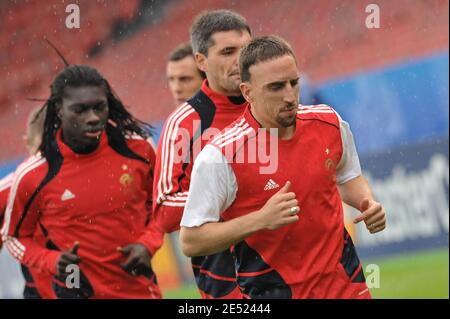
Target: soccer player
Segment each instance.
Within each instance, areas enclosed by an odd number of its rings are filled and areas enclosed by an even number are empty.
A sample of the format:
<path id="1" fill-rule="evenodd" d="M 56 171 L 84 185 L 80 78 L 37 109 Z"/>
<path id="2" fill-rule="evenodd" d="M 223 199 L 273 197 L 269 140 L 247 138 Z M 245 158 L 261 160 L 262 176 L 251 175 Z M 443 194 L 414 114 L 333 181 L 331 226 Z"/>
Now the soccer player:
<path id="1" fill-rule="evenodd" d="M 3 225 L 4 213 L 6 209 L 8 198 L 9 193 L 12 182 L 13 177 L 13 173 L 10 173 L 10 174 L 0 180 L 0 225 Z M 2 244 L 3 244 L 1 237 L 0 239 L 0 249 L 2 248 Z"/>
<path id="2" fill-rule="evenodd" d="M 25 281 L 25 287 L 23 293 L 23 297 L 26 299 L 39 299 L 43 298 L 47 299 L 51 298 L 51 299 L 55 298 L 51 285 L 51 276 L 41 272 L 37 269 L 33 268 L 31 269 L 21 264 L 21 268 Z M 24 136 L 24 140 L 30 156 L 36 154 L 41 143 L 45 114 L 45 110 L 39 107 L 31 111 L 28 117 L 26 129 L 26 133 Z M 2 225 L 3 218 L 7 203 L 8 196 L 13 178 L 13 172 L 0 181 L 0 225 Z M 34 240 L 43 244 L 45 244 L 45 237 L 40 228 L 38 227 L 35 232 L 34 236 Z M 0 248 L 2 243 L 0 237 Z"/>
<path id="3" fill-rule="evenodd" d="M 176 106 L 178 106 L 194 96 L 196 92 L 200 89 L 202 82 L 206 76 L 203 72 L 198 69 L 195 61 L 190 43 L 183 43 L 170 53 L 167 65 L 166 72 L 169 88 L 171 92 Z"/>
<path id="4" fill-rule="evenodd" d="M 358 157 L 349 126 L 332 108 L 326 105 L 308 106 L 298 105 L 299 75 L 295 56 L 290 46 L 280 38 L 270 36 L 256 38 L 242 50 L 240 57 L 241 91 L 250 105 L 242 116 L 206 145 L 194 163 L 189 194 L 181 224 L 180 239 L 184 253 L 188 256 L 211 254 L 232 247 L 235 258 L 238 283 L 247 298 L 370 298 L 362 268 L 351 239 L 344 226 L 342 201 L 361 210 L 362 214 L 354 222 L 364 221 L 372 234 L 386 228 L 385 213 L 381 205 L 375 200 L 370 187 L 362 175 Z M 270 155 L 274 163 L 269 167 L 262 163 L 260 151 L 273 150 Z"/>
<path id="5" fill-rule="evenodd" d="M 27 122 L 27 129 L 26 133 L 23 137 L 27 148 L 30 155 L 35 154 L 41 142 L 43 126 L 43 115 L 40 108 L 37 108 L 29 114 Z M 4 213 L 6 209 L 7 202 L 11 184 L 12 184 L 13 172 L 8 175 L 0 180 L 0 225 L 4 224 L 3 223 Z M 2 241 L 0 236 L 0 249 L 2 246 Z"/>
<path id="6" fill-rule="evenodd" d="M 251 40 L 251 31 L 245 19 L 236 13 L 225 10 L 217 10 L 203 13 L 196 17 L 191 28 L 191 43 L 199 69 L 205 72 L 207 77 L 198 93 L 171 113 L 164 126 L 157 153 L 154 183 L 154 216 L 167 232 L 178 231 L 189 189 L 192 166 L 199 151 L 213 135 L 218 133 L 242 114 L 246 106 L 246 102 L 239 89 L 240 78 L 237 61 L 241 48 Z M 197 256 L 191 260 L 197 285 L 203 298 L 242 298 L 236 281 L 233 258 L 228 248 L 212 256 Z"/>
<path id="7" fill-rule="evenodd" d="M 19 166 L 14 175 L 2 233 L 9 251 L 24 265 L 54 276 L 53 289 L 58 298 L 160 298 L 161 294 L 150 264 L 151 257 L 162 243 L 162 235 L 151 221 L 152 176 L 154 165 L 154 150 L 149 142 L 144 123 L 133 117 L 114 94 L 108 82 L 92 67 L 81 65 L 73 65 L 67 67 L 57 75 L 51 85 L 51 94 L 45 105 L 46 110 L 43 139 L 37 155 L 31 157 Z M 33 235 L 39 226 L 47 237 L 47 243 L 45 247 L 34 241 Z"/>
<path id="8" fill-rule="evenodd" d="M 195 95 L 200 88 L 203 81 L 206 77 L 205 73 L 199 70 L 197 66 L 190 42 L 180 44 L 169 54 L 166 73 L 168 85 L 174 101 L 174 107 L 177 107 Z M 178 232 L 172 232 L 170 235 L 170 240 L 166 240 L 166 243 L 172 245 L 175 251 L 177 259 L 181 266 L 181 274 L 184 280 L 193 280 L 193 275 L 190 265 L 190 261 L 182 252 L 179 245 L 179 236 Z"/>

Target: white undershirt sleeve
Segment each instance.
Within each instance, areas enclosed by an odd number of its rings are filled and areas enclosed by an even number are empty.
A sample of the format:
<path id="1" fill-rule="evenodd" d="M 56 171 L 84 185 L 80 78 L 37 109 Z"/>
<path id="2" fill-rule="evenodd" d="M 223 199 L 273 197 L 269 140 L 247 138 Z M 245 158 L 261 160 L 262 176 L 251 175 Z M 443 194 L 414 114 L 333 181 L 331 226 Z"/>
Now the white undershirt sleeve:
<path id="1" fill-rule="evenodd" d="M 180 226 L 189 227 L 197 227 L 209 222 L 218 222 L 220 219 L 220 213 L 226 210 L 232 204 L 236 197 L 237 187 L 236 178 L 231 167 L 221 152 L 214 146 L 207 144 L 199 154 L 194 162 L 188 196 Z"/>
<path id="2" fill-rule="evenodd" d="M 337 184 L 343 184 L 361 175 L 362 175 L 360 163 L 358 154 L 356 148 L 351 130 L 349 124 L 345 121 L 338 115 L 340 123 L 340 129 L 343 149 L 343 153 L 340 161 L 337 167 L 336 175 L 337 179 Z"/>

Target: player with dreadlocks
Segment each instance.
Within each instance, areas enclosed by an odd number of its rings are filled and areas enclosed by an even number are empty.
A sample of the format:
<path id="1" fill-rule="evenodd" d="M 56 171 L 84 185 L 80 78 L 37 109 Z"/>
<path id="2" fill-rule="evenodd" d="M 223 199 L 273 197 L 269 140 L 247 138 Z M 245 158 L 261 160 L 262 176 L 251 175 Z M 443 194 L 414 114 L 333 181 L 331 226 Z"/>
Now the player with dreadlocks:
<path id="1" fill-rule="evenodd" d="M 62 70 L 55 78 L 51 85 L 51 94 L 44 106 L 46 110 L 43 136 L 39 154 L 31 157 L 19 166 L 14 175 L 2 233 L 9 251 L 25 266 L 53 275 L 53 290 L 58 298 L 160 298 L 161 294 L 150 264 L 151 257 L 162 243 L 163 235 L 151 220 L 152 181 L 155 154 L 147 133 L 150 126 L 132 116 L 113 92 L 107 80 L 94 68 L 83 65 L 71 65 Z M 47 238 L 46 248 L 35 242 L 32 237 L 37 226 L 42 229 Z"/>

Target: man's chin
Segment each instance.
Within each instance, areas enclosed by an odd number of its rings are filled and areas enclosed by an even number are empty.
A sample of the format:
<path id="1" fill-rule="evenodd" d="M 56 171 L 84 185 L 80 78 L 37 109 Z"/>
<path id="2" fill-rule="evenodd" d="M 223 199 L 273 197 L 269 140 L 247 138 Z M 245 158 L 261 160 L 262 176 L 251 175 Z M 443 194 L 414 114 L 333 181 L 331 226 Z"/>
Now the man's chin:
<path id="1" fill-rule="evenodd" d="M 287 128 L 292 126 L 295 125 L 296 121 L 296 116 L 291 116 L 293 117 L 285 118 L 279 118 L 277 119 L 277 123 L 283 127 Z"/>
<path id="2" fill-rule="evenodd" d="M 228 91 L 232 93 L 237 96 L 242 94 L 240 90 L 239 84 L 240 86 L 240 81 L 234 81 L 229 85 L 228 90 Z"/>
<path id="3" fill-rule="evenodd" d="M 91 146 L 96 145 L 100 142 L 100 137 L 90 137 L 84 136 L 80 141 L 82 146 L 87 146 L 87 147 Z"/>
<path id="4" fill-rule="evenodd" d="M 92 140 L 84 142 L 82 148 L 83 149 L 88 152 L 95 150 L 99 145 L 100 144 L 100 140 L 98 139 L 94 139 Z"/>

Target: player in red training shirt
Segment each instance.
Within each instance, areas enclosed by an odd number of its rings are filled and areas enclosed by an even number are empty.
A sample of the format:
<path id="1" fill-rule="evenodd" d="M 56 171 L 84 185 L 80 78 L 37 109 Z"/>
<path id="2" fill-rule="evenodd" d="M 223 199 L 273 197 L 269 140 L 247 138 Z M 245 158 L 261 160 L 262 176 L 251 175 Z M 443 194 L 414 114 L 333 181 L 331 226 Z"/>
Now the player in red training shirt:
<path id="1" fill-rule="evenodd" d="M 0 225 L 3 225 L 4 213 L 6 209 L 8 198 L 9 193 L 13 178 L 13 173 L 10 173 L 10 174 L 0 180 Z M 2 247 L 3 242 L 2 241 L 0 237 L 0 250 Z"/>
<path id="2" fill-rule="evenodd" d="M 25 283 L 23 294 L 24 299 L 54 299 L 55 297 L 51 283 L 51 276 L 42 272 L 35 268 L 31 269 L 21 264 L 21 268 Z M 27 124 L 26 134 L 24 138 L 26 146 L 30 155 L 36 154 L 41 143 L 44 121 L 44 113 L 42 108 L 37 108 L 29 113 Z M 13 178 L 13 174 L 10 174 L 0 182 L 0 225 L 2 225 L 7 203 L 9 193 Z M 45 245 L 46 241 L 45 236 L 41 228 L 39 226 L 35 232 L 33 237 L 35 241 Z M 1 235 L 0 237 L 0 248 L 1 246 Z"/>
<path id="3" fill-rule="evenodd" d="M 53 288 L 58 298 L 160 298 L 161 294 L 150 264 L 151 257 L 162 243 L 162 235 L 151 220 L 152 177 L 154 162 L 154 149 L 148 142 L 144 124 L 133 117 L 114 94 L 108 82 L 92 67 L 81 65 L 73 65 L 67 67 L 57 75 L 51 86 L 51 95 L 45 105 L 46 111 L 43 139 L 39 153 L 22 163 L 16 171 L 14 177 L 2 232 L 3 237 L 10 252 L 27 267 L 34 268 L 54 276 Z M 33 235 L 37 227 L 41 227 L 47 238 L 47 243 L 45 247 L 34 241 Z"/>
<path id="4" fill-rule="evenodd" d="M 282 39 L 273 36 L 256 38 L 242 50 L 240 57 L 241 91 L 250 105 L 243 116 L 217 136 L 203 149 L 194 165 L 190 190 L 181 225 L 180 237 L 184 253 L 189 256 L 209 254 L 231 246 L 235 257 L 238 282 L 246 298 L 370 298 L 362 268 L 351 239 L 344 227 L 342 201 L 363 211 L 354 222 L 364 220 L 369 230 L 373 233 L 383 230 L 386 225 L 385 213 L 381 205 L 374 200 L 370 187 L 362 176 L 358 157 L 349 127 L 331 107 L 325 105 L 311 106 L 298 106 L 298 94 L 299 78 L 295 56 L 290 46 Z M 270 150 L 270 160 L 263 161 L 265 153 Z"/>
<path id="5" fill-rule="evenodd" d="M 31 156 L 37 152 L 41 142 L 43 127 L 43 123 L 44 115 L 41 111 L 41 108 L 36 108 L 29 114 L 27 122 L 27 131 L 24 137 L 25 143 L 29 153 Z M 9 193 L 12 182 L 13 176 L 12 172 L 5 177 L 0 180 L 0 227 L 3 223 L 4 213 L 6 209 L 8 198 Z M 0 249 L 2 246 L 2 240 L 0 235 Z"/>
<path id="6" fill-rule="evenodd" d="M 154 207 L 155 217 L 167 233 L 178 230 L 188 193 L 193 162 L 201 149 L 213 135 L 218 133 L 242 114 L 247 104 L 239 89 L 240 82 L 237 61 L 240 50 L 251 39 L 251 31 L 245 19 L 233 12 L 225 10 L 217 10 L 204 13 L 196 18 L 191 28 L 191 43 L 199 68 L 206 73 L 207 78 L 196 95 L 177 108 L 166 120 L 158 147 L 154 183 Z M 209 256 L 197 256 L 191 259 L 196 283 L 203 298 L 243 298 L 237 285 L 233 258 L 228 248 L 223 251 Z"/>
<path id="7" fill-rule="evenodd" d="M 176 47 L 169 55 L 166 67 L 166 74 L 168 85 L 174 101 L 174 107 L 176 107 L 183 103 L 196 94 L 206 76 L 203 72 L 199 70 L 195 61 L 190 43 L 183 43 Z"/>

